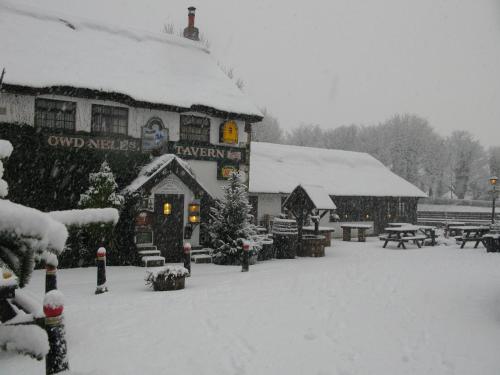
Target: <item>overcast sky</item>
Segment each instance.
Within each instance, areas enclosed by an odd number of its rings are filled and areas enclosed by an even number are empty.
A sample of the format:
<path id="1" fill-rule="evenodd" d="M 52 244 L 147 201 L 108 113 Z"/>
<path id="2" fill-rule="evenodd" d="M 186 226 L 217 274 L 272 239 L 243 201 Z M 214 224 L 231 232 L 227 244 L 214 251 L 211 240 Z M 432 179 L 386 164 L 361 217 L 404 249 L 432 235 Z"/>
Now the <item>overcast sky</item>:
<path id="1" fill-rule="evenodd" d="M 246 81 L 245 91 L 258 106 L 267 107 L 279 120 L 283 128 L 290 129 L 302 123 L 315 123 L 327 128 L 351 124 L 373 124 L 383 121 L 395 113 L 410 112 L 424 117 L 444 136 L 456 129 L 470 130 L 484 145 L 500 145 L 500 0 L 383 0 L 378 1 L 322 0 L 295 1 L 291 0 L 200 0 L 196 1 L 176 0 L 47 0 L 44 4 L 65 13 L 77 12 L 80 16 L 139 29 L 160 31 L 164 22 L 171 22 L 184 27 L 187 21 L 187 5 L 198 7 L 196 24 L 211 41 L 213 54 L 224 63 L 235 68 L 235 74 Z M 27 1 L 40 6 L 39 1 Z"/>

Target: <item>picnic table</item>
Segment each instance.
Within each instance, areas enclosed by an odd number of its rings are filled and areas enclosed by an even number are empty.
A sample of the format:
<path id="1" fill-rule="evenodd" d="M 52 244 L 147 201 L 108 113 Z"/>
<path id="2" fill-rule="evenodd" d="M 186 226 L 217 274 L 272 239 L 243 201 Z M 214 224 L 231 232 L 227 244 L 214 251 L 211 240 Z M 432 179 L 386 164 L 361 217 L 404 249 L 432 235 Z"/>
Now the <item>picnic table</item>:
<path id="1" fill-rule="evenodd" d="M 351 241 L 351 230 L 353 229 L 357 229 L 358 235 L 358 242 L 365 242 L 366 238 L 366 230 L 371 229 L 373 225 L 365 224 L 361 224 L 352 223 L 348 224 L 342 224 L 341 227 L 343 231 L 343 241 Z"/>
<path id="2" fill-rule="evenodd" d="M 400 248 L 406 249 L 405 242 L 413 241 L 420 249 L 424 242 L 427 237 L 423 234 L 417 234 L 419 231 L 419 226 L 411 225 L 407 225 L 400 227 L 391 227 L 385 228 L 386 235 L 380 236 L 380 240 L 385 241 L 383 247 L 384 249 L 389 242 L 396 242 L 398 243 L 397 247 Z"/>
<path id="3" fill-rule="evenodd" d="M 461 247 L 462 250 L 467 242 L 475 242 L 474 248 L 477 248 L 482 241 L 482 237 L 489 232 L 490 228 L 487 226 L 459 226 L 452 228 L 461 232 L 460 236 L 456 237 L 457 242 L 462 242 Z"/>

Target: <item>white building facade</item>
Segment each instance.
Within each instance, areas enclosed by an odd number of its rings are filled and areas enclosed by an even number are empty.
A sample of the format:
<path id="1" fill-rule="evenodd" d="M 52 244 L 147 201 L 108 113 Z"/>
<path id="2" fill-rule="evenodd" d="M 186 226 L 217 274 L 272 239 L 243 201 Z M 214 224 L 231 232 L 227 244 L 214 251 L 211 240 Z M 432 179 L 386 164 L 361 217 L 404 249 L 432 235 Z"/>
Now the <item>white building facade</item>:
<path id="1" fill-rule="evenodd" d="M 148 186 L 142 193 L 150 198 L 173 196 L 178 204 L 170 216 L 179 218 L 181 237 L 189 223 L 189 205 L 194 202 L 221 197 L 224 184 L 232 171 L 239 171 L 247 179 L 249 157 L 248 153 L 251 124 L 262 120 L 262 114 L 222 71 L 208 50 L 196 41 L 198 33 L 194 25 L 194 8 L 190 8 L 186 38 L 165 34 L 157 34 L 93 24 L 72 15 L 65 17 L 45 13 L 41 10 L 20 5 L 0 4 L 0 13 L 5 14 L 0 25 L 0 35 L 16 35 L 16 44 L 9 38 L 0 38 L 1 68 L 5 66 L 5 74 L 0 84 L 0 127 L 32 126 L 40 136 L 45 148 L 93 150 L 106 153 L 122 153 L 124 158 L 131 154 L 151 154 L 151 159 L 163 155 L 173 155 L 187 162 L 185 170 L 177 168 L 165 172 L 164 180 L 155 180 L 156 186 Z M 199 244 L 199 227 L 194 227 L 191 239 L 194 245 Z M 164 204 L 148 203 L 150 211 L 160 210 Z M 161 213 L 156 213 L 150 220 L 161 220 Z M 158 231 L 159 225 L 150 223 Z M 164 247 L 162 255 L 169 250 Z"/>

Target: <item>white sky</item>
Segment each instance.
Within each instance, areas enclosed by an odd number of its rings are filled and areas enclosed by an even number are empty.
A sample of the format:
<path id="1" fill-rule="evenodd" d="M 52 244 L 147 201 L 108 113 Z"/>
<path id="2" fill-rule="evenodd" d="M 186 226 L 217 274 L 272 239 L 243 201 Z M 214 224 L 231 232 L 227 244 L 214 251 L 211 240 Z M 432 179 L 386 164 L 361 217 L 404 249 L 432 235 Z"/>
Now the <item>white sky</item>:
<path id="1" fill-rule="evenodd" d="M 446 135 L 456 129 L 469 130 L 486 146 L 500 144 L 500 0 L 383 0 L 375 1 L 331 0 L 254 0 L 250 1 L 234 0 L 85 0 L 45 0 L 44 4 L 63 13 L 74 14 L 114 24 L 153 31 L 160 31 L 164 22 L 172 22 L 183 27 L 187 24 L 187 5 L 198 7 L 196 24 L 211 40 L 213 53 L 219 60 L 235 68 L 235 74 L 245 80 L 245 90 L 257 105 L 267 107 L 280 121 L 283 128 L 290 129 L 302 123 L 316 123 L 326 128 L 352 124 L 373 124 L 383 121 L 395 113 L 410 112 L 426 118 L 441 134 Z M 40 5 L 37 0 L 22 0 L 29 3 Z"/>

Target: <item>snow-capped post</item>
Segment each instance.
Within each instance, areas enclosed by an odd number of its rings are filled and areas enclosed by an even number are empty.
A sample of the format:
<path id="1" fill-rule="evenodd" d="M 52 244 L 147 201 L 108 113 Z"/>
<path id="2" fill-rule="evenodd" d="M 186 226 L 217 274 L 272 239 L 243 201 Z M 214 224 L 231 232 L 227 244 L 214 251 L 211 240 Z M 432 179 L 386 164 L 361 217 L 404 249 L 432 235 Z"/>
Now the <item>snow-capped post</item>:
<path id="1" fill-rule="evenodd" d="M 62 313 L 64 309 L 63 296 L 61 292 L 56 289 L 46 293 L 43 303 L 43 309 L 45 316 L 45 329 L 47 333 L 50 348 L 46 358 L 46 375 L 56 374 L 69 369 L 69 365 L 67 357 L 67 345 L 65 337 L 65 332 Z"/>
<path id="2" fill-rule="evenodd" d="M 96 289 L 95 294 L 99 294 L 104 293 L 108 291 L 106 284 L 106 250 L 104 247 L 100 247 L 97 251 L 97 285 Z"/>
<path id="3" fill-rule="evenodd" d="M 191 244 L 187 242 L 183 245 L 184 266 L 189 272 L 188 277 L 191 275 Z"/>
<path id="4" fill-rule="evenodd" d="M 49 253 L 45 258 L 46 273 L 45 284 L 45 293 L 49 292 L 57 289 L 57 274 L 58 260 L 56 254 Z"/>
<path id="5" fill-rule="evenodd" d="M 244 241 L 243 243 L 243 247 L 242 266 L 242 272 L 248 272 L 249 270 L 249 260 L 250 244 L 248 241 Z"/>

